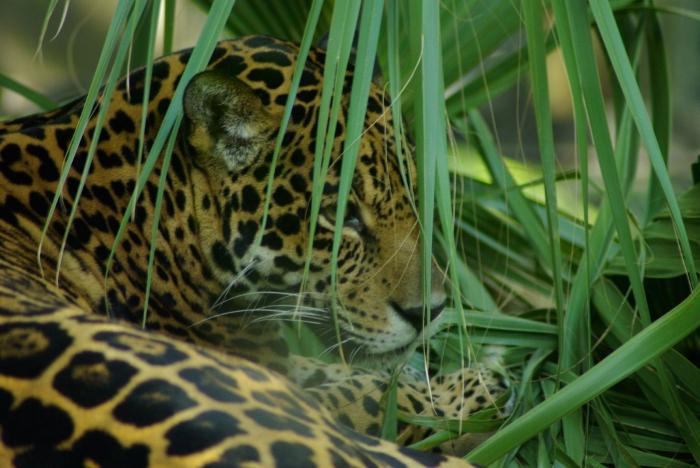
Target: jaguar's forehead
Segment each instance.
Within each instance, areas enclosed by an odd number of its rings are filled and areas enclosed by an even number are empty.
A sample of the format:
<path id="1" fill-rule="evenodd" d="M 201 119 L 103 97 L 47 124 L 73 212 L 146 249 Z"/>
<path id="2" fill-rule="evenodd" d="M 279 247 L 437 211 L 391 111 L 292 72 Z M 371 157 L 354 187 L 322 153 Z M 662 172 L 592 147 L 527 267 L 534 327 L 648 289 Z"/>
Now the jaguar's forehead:
<path id="1" fill-rule="evenodd" d="M 298 45 L 266 36 L 253 36 L 246 38 L 221 42 L 214 52 L 210 61 L 211 67 L 236 77 L 252 88 L 267 109 L 274 114 L 281 114 L 286 104 L 296 62 L 299 52 Z M 308 107 L 316 107 L 320 98 L 325 54 L 324 50 L 312 47 L 309 51 L 300 79 L 298 91 L 296 95 L 295 106 Z M 290 118 L 295 119 L 295 110 Z M 297 115 L 301 109 L 297 108 Z"/>
<path id="2" fill-rule="evenodd" d="M 361 199 L 368 205 L 382 205 L 394 201 L 406 201 L 413 196 L 412 189 L 415 185 L 415 162 L 410 154 L 405 150 L 398 154 L 396 138 L 390 119 L 390 109 L 384 108 L 381 114 L 376 113 L 368 106 L 365 131 L 362 144 L 357 156 L 357 163 L 353 181 L 353 188 Z"/>
<path id="3" fill-rule="evenodd" d="M 415 172 L 410 157 L 398 158 L 390 99 L 384 88 L 373 82 L 370 87 L 363 129 L 360 138 L 352 187 L 355 196 L 368 206 L 383 206 L 394 200 L 408 201 L 411 195 L 405 183 L 411 184 Z M 271 115 L 281 120 L 288 98 L 299 49 L 296 45 L 271 38 L 258 36 L 234 41 L 223 41 L 212 56 L 212 67 L 233 75 L 248 85 L 258 97 Z M 293 188 L 309 187 L 313 176 L 313 161 L 317 143 L 318 120 L 323 83 L 324 50 L 312 47 L 307 57 L 287 126 L 278 162 L 282 179 L 289 179 Z M 326 183 L 331 184 L 326 196 L 329 202 L 335 198 L 339 173 L 348 143 L 345 132 L 354 68 L 350 65 L 346 74 L 341 103 L 342 112 L 338 115 L 332 161 Z M 257 169 L 255 179 L 266 182 L 269 165 L 263 162 Z M 299 180 L 301 176 L 307 181 L 302 184 Z"/>

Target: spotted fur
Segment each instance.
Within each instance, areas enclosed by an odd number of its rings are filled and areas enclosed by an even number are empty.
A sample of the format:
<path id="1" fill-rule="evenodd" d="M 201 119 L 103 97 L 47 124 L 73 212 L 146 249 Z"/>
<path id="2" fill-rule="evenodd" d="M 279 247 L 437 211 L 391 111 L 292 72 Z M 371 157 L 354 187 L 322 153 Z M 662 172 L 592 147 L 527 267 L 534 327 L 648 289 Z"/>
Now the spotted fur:
<path id="1" fill-rule="evenodd" d="M 104 269 L 122 215 L 135 186 L 144 71 L 137 71 L 120 83 L 111 105 L 57 275 L 60 246 L 90 147 L 94 120 L 85 133 L 42 248 L 41 271 L 36 258 L 38 243 L 82 102 L 3 124 L 0 131 L 0 455 L 21 467 L 57 461 L 72 464 L 227 466 L 248 462 L 294 466 L 448 465 L 462 462 L 435 454 L 421 454 L 359 433 L 378 435 L 382 412 L 379 402 L 390 376 L 382 371 L 358 371 L 290 356 L 275 319 L 237 313 L 266 291 L 298 292 L 306 251 L 313 158 L 324 52 L 314 48 L 308 57 L 275 173 L 268 221 L 261 233 L 261 217 L 274 144 L 290 84 L 298 47 L 269 37 L 255 36 L 219 43 L 207 70 L 188 83 L 183 100 L 185 119 L 167 172 L 145 331 L 135 326 L 142 318 L 150 237 L 162 163 L 158 163 L 135 210 L 105 282 Z M 410 157 L 402 169 L 396 154 L 387 96 L 372 86 L 338 261 L 338 321 L 347 349 L 359 349 L 369 362 L 397 354 L 417 336 L 424 307 L 419 285 L 418 228 L 409 190 L 402 184 L 401 171 L 412 177 Z M 506 389 L 501 377 L 477 368 L 459 372 L 460 385 L 432 382 L 407 374 L 399 378 L 399 408 L 407 413 L 462 417 L 491 404 Z M 339 166 L 344 147 L 345 112 L 340 117 L 312 254 L 309 295 L 301 303 L 326 307 Z M 144 144 L 150 147 L 189 57 L 185 50 L 155 61 Z M 439 272 L 435 268 L 432 307 L 437 313 L 444 301 Z M 334 328 L 330 313 L 309 309 L 325 331 Z"/>

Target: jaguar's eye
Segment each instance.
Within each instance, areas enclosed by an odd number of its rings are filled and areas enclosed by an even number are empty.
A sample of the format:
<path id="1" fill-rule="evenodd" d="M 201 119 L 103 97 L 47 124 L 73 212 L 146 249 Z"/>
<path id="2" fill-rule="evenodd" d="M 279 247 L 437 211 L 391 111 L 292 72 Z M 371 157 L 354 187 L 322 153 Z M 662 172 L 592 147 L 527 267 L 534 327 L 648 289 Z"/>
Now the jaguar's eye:
<path id="1" fill-rule="evenodd" d="M 361 220 L 356 216 L 346 216 L 345 220 L 344 221 L 344 227 L 346 227 L 350 228 L 359 232 L 363 232 L 364 226 Z"/>
<path id="2" fill-rule="evenodd" d="M 365 226 L 356 206 L 349 203 L 346 207 L 345 216 L 343 226 L 354 230 L 361 233 L 364 230 Z M 329 206 L 322 208 L 321 213 L 329 222 L 335 225 L 336 211 L 336 206 Z"/>
<path id="3" fill-rule="evenodd" d="M 346 210 L 344 222 L 344 227 L 347 227 L 361 233 L 364 229 L 364 224 L 361 217 L 357 206 L 351 203 L 347 203 Z"/>

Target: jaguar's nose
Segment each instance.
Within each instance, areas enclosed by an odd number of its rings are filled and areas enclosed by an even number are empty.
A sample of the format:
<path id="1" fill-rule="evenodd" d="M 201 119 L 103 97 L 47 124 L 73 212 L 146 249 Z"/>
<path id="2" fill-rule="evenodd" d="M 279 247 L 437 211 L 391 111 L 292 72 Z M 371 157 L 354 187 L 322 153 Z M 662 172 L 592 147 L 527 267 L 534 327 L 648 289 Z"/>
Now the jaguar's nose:
<path id="1" fill-rule="evenodd" d="M 392 300 L 391 305 L 400 316 L 418 330 L 422 330 L 425 324 L 439 315 L 445 307 L 445 302 L 443 302 L 437 306 L 433 306 L 430 310 L 428 320 L 424 319 L 425 307 L 421 306 L 406 308 L 401 307 L 397 302 L 393 301 Z"/>

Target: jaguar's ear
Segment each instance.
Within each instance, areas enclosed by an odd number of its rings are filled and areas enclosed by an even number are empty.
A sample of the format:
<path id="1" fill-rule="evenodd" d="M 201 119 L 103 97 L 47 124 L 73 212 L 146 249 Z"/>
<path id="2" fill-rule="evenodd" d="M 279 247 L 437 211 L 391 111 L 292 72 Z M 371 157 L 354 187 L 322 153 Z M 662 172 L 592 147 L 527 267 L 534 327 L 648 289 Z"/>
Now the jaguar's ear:
<path id="1" fill-rule="evenodd" d="M 263 157 L 263 151 L 270 141 L 274 119 L 264 108 L 262 102 L 249 86 L 236 78 L 215 70 L 200 72 L 189 82 L 185 90 L 183 102 L 185 117 L 185 137 L 188 145 L 198 157 L 212 157 L 224 162 L 229 169 L 238 171 L 252 163 L 259 157 Z"/>

